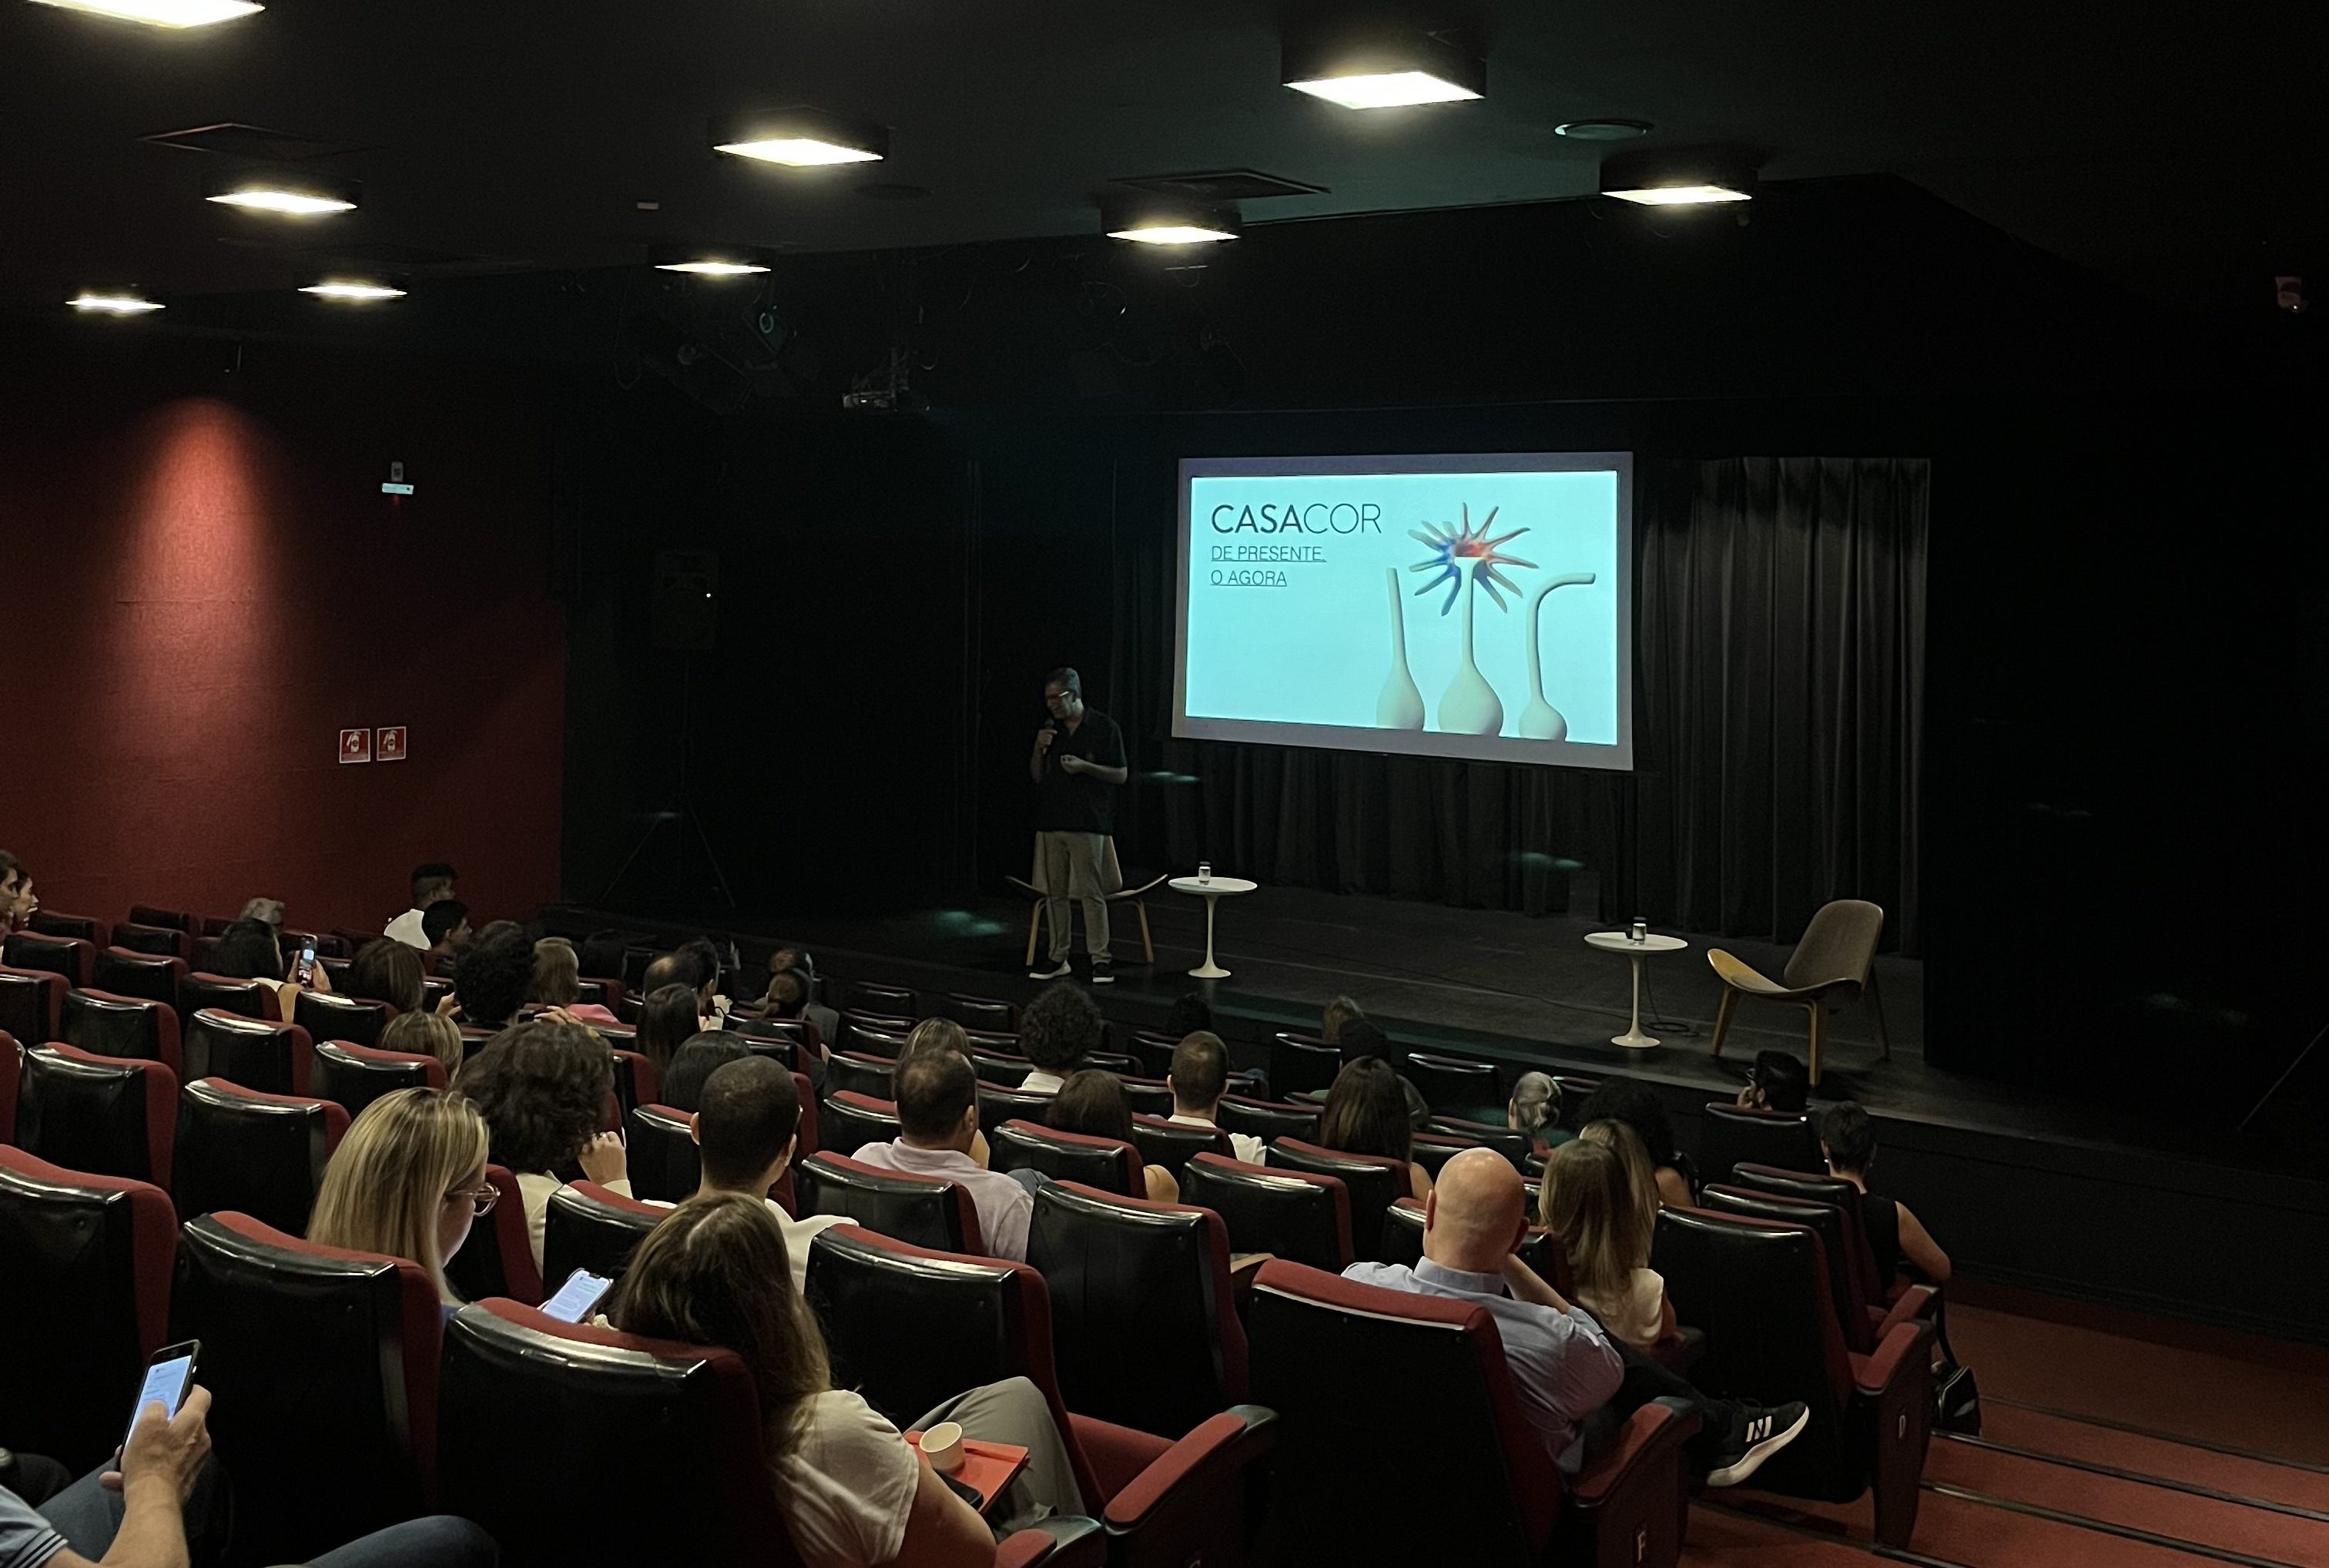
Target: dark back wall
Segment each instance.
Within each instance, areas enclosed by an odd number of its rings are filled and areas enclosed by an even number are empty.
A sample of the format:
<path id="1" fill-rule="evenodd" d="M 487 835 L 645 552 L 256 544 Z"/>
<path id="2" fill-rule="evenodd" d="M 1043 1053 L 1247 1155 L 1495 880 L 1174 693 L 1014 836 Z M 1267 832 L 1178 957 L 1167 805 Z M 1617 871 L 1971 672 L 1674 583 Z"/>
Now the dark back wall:
<path id="1" fill-rule="evenodd" d="M 417 860 L 451 859 L 479 916 L 530 911 L 558 893 L 559 769 L 566 686 L 562 615 L 550 590 L 549 459 L 542 377 L 466 366 L 156 336 L 98 320 L 57 332 L 8 326 L 0 356 L 0 843 L 23 857 L 49 908 L 118 921 L 135 901 L 231 915 L 254 894 L 284 898 L 294 924 L 373 929 L 405 907 L 407 874 Z M 339 766 L 339 729 L 408 725 L 409 761 Z M 391 459 L 408 461 L 418 496 L 395 504 L 379 491 Z"/>
<path id="2" fill-rule="evenodd" d="M 769 293 L 827 368 L 797 400 L 693 406 L 665 383 L 577 397 L 577 428 L 671 427 L 638 450 L 638 487 L 684 515 L 582 528 L 575 555 L 608 591 L 577 622 L 576 723 L 654 759 L 638 780 L 600 789 L 570 770 L 569 894 L 595 896 L 599 867 L 668 786 L 683 733 L 723 779 L 714 836 L 746 909 L 934 904 L 1023 867 L 1029 819 L 1022 764 L 1042 670 L 1075 662 L 1101 705 L 1132 713 L 1135 770 L 1202 778 L 1129 791 L 1127 855 L 1180 864 L 1214 847 L 1163 803 L 1234 773 L 1323 768 L 1313 753 L 1168 744 L 1154 642 L 1127 647 L 1126 597 L 1169 593 L 1151 574 L 1173 524 L 1172 461 L 1183 454 L 1617 448 L 1654 466 L 1740 456 L 1926 457 L 1934 468 L 1923 770 L 1909 781 L 1926 869 L 1916 907 L 1934 1059 L 1986 1072 L 2055 1077 L 2170 1069 L 2238 1092 L 2293 1053 L 2305 1004 L 2297 954 L 2322 858 L 2301 823 L 2322 706 L 2306 628 L 2318 623 L 2318 477 L 2307 453 L 2321 411 L 2315 323 L 2169 320 L 1903 185 L 1880 180 L 1780 188 L 1741 227 L 1719 213 L 1646 218 L 1580 203 L 1259 228 L 1193 271 L 1079 242 L 976 248 L 873 269 L 844 258 L 788 263 Z M 1448 764 L 1452 789 L 1517 798 L 1501 849 L 1593 865 L 1616 916 L 1670 906 L 1671 890 L 1641 881 L 1636 782 L 1574 772 L 1515 783 L 1512 769 Z M 722 651 L 687 703 L 672 698 L 683 661 L 643 647 L 645 565 L 658 539 L 722 551 Z M 933 411 L 868 418 L 834 411 L 849 374 L 892 361 L 908 364 Z M 1557 908 L 1559 889 L 1520 876 L 1429 895 Z M 876 558 L 903 562 L 886 598 L 866 574 Z"/>

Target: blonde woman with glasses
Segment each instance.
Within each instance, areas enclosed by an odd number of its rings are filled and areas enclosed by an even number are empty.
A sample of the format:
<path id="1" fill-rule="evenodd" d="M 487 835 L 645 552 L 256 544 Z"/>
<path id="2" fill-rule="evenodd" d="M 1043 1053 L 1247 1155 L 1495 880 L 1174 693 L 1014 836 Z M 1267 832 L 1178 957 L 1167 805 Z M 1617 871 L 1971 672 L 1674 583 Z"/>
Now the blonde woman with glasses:
<path id="1" fill-rule="evenodd" d="M 448 1315 L 461 1304 L 445 1278 L 445 1261 L 459 1251 L 475 1220 L 491 1213 L 498 1194 L 485 1179 L 489 1133 L 483 1117 L 467 1100 L 449 1091 L 421 1088 L 393 1091 L 371 1103 L 350 1127 L 326 1167 L 306 1238 L 322 1244 L 393 1256 L 417 1263 L 429 1275 Z"/>

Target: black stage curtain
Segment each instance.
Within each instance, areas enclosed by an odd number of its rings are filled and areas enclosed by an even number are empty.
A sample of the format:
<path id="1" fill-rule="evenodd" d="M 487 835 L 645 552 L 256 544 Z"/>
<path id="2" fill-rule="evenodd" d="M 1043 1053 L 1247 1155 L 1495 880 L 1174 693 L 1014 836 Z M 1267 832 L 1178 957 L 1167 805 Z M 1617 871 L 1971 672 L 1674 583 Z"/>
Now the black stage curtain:
<path id="1" fill-rule="evenodd" d="M 1636 772 L 1632 775 L 1170 740 L 1174 539 L 1119 550 L 1110 690 L 1146 785 L 1126 791 L 1119 812 L 1118 842 L 1133 864 L 1187 866 L 1201 859 L 1262 881 L 1545 913 L 1569 908 L 1569 871 L 1586 865 L 1600 872 L 1600 916 L 1616 921 L 1636 914 L 1683 930 L 1792 941 L 1821 902 L 1841 896 L 1868 897 L 1888 910 L 1887 946 L 1918 951 L 1918 783 L 1920 761 L 1929 464 L 1926 459 L 1759 458 L 1642 464 L 1636 473 Z"/>

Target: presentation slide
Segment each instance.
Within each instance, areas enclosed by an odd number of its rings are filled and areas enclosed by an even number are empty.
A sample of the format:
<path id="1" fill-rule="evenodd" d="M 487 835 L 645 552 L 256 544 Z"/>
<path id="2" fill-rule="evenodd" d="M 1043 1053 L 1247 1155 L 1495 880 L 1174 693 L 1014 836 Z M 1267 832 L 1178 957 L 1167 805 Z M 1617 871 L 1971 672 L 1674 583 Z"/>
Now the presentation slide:
<path id="1" fill-rule="evenodd" d="M 1631 456 L 1619 452 L 1183 459 L 1180 468 L 1179 592 L 1174 732 L 1176 736 L 1617 770 L 1632 769 Z"/>

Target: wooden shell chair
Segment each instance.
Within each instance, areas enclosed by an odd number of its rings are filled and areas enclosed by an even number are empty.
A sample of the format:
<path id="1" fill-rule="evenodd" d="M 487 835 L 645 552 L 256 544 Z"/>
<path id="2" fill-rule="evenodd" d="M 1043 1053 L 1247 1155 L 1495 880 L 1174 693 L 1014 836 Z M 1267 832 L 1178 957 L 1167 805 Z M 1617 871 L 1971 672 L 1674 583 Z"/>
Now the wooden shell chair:
<path id="1" fill-rule="evenodd" d="M 1142 940 L 1145 962 L 1153 966 L 1155 959 L 1153 940 L 1144 896 L 1167 879 L 1163 873 L 1137 886 L 1127 887 L 1112 835 L 1107 839 L 1102 870 L 1103 897 L 1109 905 L 1131 905 L 1137 916 Z M 1035 960 L 1048 895 L 1042 885 L 1044 861 L 1039 842 L 1032 862 L 1035 881 L 1013 876 L 1006 879 L 1013 888 L 1032 899 L 1024 965 L 1031 968 Z"/>
<path id="2" fill-rule="evenodd" d="M 1708 960 L 1724 987 L 1712 1042 L 1712 1053 L 1719 1057 L 1736 1008 L 1742 998 L 1766 999 L 1806 1007 L 1808 1015 L 1810 1084 L 1819 1084 L 1830 999 L 1865 998 L 1884 1061 L 1890 1055 L 1873 961 L 1885 915 L 1880 905 L 1850 899 L 1830 902 L 1816 911 L 1777 983 L 1721 949 L 1709 949 Z"/>

